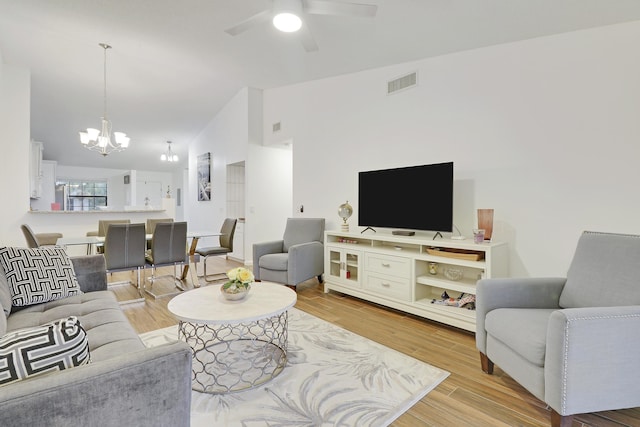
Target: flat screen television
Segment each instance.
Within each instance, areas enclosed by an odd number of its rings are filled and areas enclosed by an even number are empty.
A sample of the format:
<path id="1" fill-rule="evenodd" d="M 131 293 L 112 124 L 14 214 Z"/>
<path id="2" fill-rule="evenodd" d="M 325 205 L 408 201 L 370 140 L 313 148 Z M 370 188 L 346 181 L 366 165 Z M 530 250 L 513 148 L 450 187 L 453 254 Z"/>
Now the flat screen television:
<path id="1" fill-rule="evenodd" d="M 443 232 L 451 232 L 453 228 L 453 162 L 435 164 L 359 172 L 358 215 L 359 226 Z"/>

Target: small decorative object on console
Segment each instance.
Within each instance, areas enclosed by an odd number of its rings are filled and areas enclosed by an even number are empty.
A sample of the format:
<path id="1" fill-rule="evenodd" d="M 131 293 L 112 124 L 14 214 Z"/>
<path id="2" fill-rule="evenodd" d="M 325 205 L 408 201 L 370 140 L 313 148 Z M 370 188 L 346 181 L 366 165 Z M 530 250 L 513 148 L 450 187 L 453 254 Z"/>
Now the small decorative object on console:
<path id="1" fill-rule="evenodd" d="M 338 214 L 343 220 L 343 224 L 341 225 L 341 229 L 344 233 L 349 231 L 349 226 L 347 223 L 347 221 L 353 213 L 353 210 L 351 205 L 350 205 L 347 200 L 346 203 L 340 205 L 338 210 Z"/>
<path id="2" fill-rule="evenodd" d="M 251 284 L 254 280 L 254 276 L 252 272 L 243 267 L 239 267 L 230 270 L 226 273 L 229 279 L 229 280 L 220 287 L 221 292 L 224 298 L 228 300 L 240 300 L 245 298 L 251 288 Z"/>
<path id="3" fill-rule="evenodd" d="M 457 281 L 461 280 L 463 277 L 463 270 L 458 268 L 449 267 L 444 269 L 444 275 L 448 280 Z"/>

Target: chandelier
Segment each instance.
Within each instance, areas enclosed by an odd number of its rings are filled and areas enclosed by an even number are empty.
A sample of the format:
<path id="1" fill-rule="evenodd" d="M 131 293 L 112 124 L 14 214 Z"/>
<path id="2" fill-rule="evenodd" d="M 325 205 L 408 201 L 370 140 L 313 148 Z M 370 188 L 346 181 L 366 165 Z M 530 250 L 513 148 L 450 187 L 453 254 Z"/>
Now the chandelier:
<path id="1" fill-rule="evenodd" d="M 101 129 L 89 128 L 85 131 L 80 131 L 80 141 L 83 146 L 90 150 L 96 151 L 105 156 L 113 152 L 118 152 L 128 148 L 130 140 L 125 133 L 119 132 L 113 132 L 114 139 L 111 138 L 112 125 L 107 116 L 107 76 L 106 55 L 107 49 L 111 49 L 110 45 L 103 43 L 98 43 L 104 50 L 104 112 L 101 121 Z"/>
<path id="2" fill-rule="evenodd" d="M 161 161 L 173 162 L 177 162 L 179 159 L 177 155 L 172 152 L 171 146 L 172 142 L 171 141 L 167 141 L 168 147 L 167 151 L 161 155 Z"/>

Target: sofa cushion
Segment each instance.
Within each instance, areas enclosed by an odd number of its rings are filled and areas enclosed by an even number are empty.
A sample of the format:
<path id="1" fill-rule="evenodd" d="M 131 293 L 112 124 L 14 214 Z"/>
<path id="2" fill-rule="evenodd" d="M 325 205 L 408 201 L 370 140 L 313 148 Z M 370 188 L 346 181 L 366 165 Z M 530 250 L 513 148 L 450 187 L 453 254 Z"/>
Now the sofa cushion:
<path id="1" fill-rule="evenodd" d="M 146 348 L 125 316 L 114 295 L 111 291 L 95 291 L 28 307 L 10 315 L 7 320 L 9 331 L 41 325 L 56 319 L 72 316 L 78 317 L 88 335 L 89 346 L 92 362 L 97 362 L 109 359 L 116 355 L 128 353 Z"/>
<path id="2" fill-rule="evenodd" d="M 31 328 L 16 330 L 0 338 L 0 385 L 6 385 L 33 376 L 49 373 L 83 365 L 90 362 L 90 355 L 87 336 L 79 321 L 76 317 L 71 316 L 48 324 Z"/>
<path id="3" fill-rule="evenodd" d="M 490 311 L 486 316 L 485 323 L 485 329 L 488 334 L 509 347 L 516 353 L 536 366 L 544 367 L 544 362 L 546 350 L 546 338 L 548 319 L 555 309 L 515 309 L 503 308 Z"/>
<path id="4" fill-rule="evenodd" d="M 640 305 L 640 292 L 638 292 L 638 283 L 640 276 L 640 236 L 597 232 L 584 232 L 580 238 L 572 262 L 568 271 L 566 283 L 560 296 L 559 303 L 561 307 L 567 308 L 618 306 Z"/>
<path id="5" fill-rule="evenodd" d="M 59 247 L 25 248 L 2 247 L 0 251 L 0 262 L 3 266 L 11 294 L 13 306 L 25 306 L 54 300 L 82 293 L 77 281 L 72 263 L 64 249 Z"/>

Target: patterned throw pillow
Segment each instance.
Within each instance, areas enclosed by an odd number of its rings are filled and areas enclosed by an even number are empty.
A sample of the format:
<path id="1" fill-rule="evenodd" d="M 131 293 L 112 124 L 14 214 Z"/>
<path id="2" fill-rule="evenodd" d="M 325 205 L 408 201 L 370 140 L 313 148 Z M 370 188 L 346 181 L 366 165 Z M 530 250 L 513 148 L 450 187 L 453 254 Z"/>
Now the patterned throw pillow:
<path id="1" fill-rule="evenodd" d="M 3 247 L 0 250 L 0 260 L 6 276 L 12 300 L 13 306 L 23 306 L 46 302 L 82 293 L 76 278 L 72 263 L 64 249 L 59 247 L 24 248 Z"/>
<path id="2" fill-rule="evenodd" d="M 0 385 L 6 385 L 33 376 L 62 370 L 90 363 L 90 356 L 87 335 L 76 316 L 71 316 L 45 325 L 17 330 L 9 333 L 0 338 Z"/>

